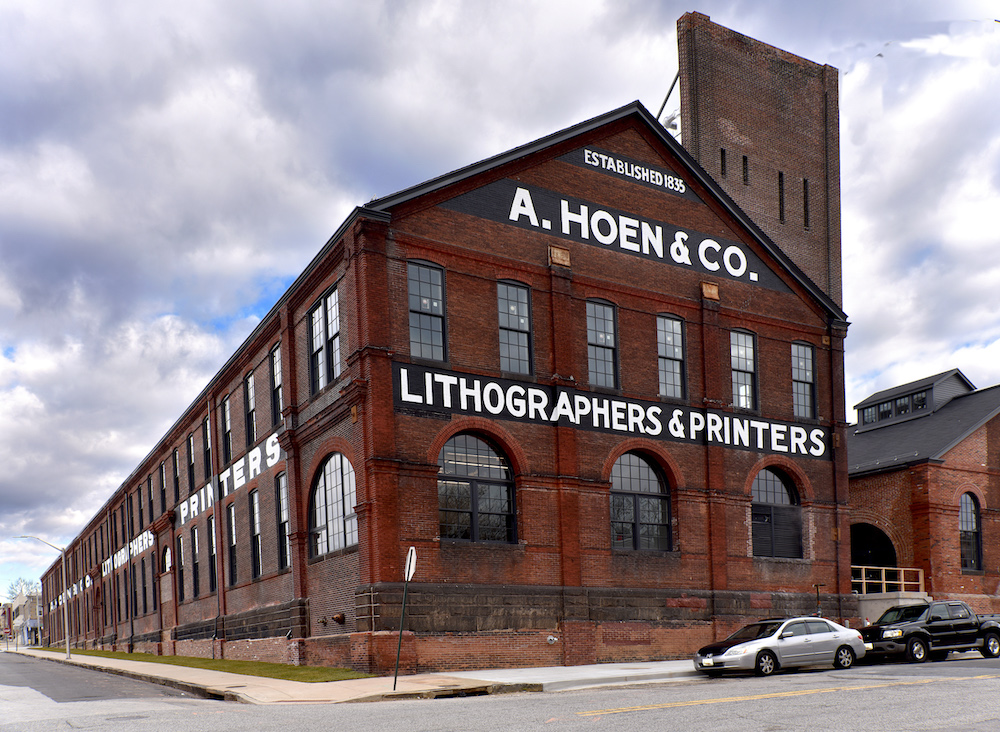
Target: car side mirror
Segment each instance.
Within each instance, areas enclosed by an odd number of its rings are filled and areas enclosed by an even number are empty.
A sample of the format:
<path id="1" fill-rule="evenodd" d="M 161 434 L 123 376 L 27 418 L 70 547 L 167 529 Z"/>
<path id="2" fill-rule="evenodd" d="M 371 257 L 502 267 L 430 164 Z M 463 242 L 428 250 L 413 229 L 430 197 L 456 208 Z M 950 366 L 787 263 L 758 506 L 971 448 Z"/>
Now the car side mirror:
<path id="1" fill-rule="evenodd" d="M 795 636 L 794 635 L 791 631 L 784 631 L 779 637 L 779 639 L 783 639 L 791 637 Z"/>
<path id="2" fill-rule="evenodd" d="M 932 615 L 930 619 L 931 622 L 939 622 L 944 621 L 947 619 L 945 617 L 938 615 Z"/>

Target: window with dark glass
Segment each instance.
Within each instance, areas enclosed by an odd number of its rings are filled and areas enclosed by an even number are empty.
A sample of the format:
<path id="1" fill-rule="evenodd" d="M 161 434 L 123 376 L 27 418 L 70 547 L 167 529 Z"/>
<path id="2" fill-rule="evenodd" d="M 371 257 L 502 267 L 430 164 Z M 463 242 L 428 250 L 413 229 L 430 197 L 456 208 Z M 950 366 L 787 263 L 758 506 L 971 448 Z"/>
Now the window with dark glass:
<path id="1" fill-rule="evenodd" d="M 310 369 L 311 389 L 314 394 L 336 380 L 341 373 L 339 296 L 337 290 L 333 290 L 323 297 L 309 314 L 310 334 Z"/>
<path id="2" fill-rule="evenodd" d="M 251 576 L 255 579 L 261 576 L 261 541 L 260 518 L 259 491 L 254 490 L 249 493 L 249 501 L 251 540 Z"/>
<path id="3" fill-rule="evenodd" d="M 254 372 L 250 371 L 244 379 L 244 408 L 245 420 L 246 442 L 247 447 L 252 446 L 256 441 L 257 437 L 255 407 Z"/>
<path id="4" fill-rule="evenodd" d="M 232 428 L 230 399 L 228 395 L 223 398 L 221 409 L 222 447 L 222 456 L 223 464 L 229 464 L 232 460 Z"/>
<path id="5" fill-rule="evenodd" d="M 192 584 L 192 596 L 196 598 L 200 595 L 200 574 L 199 551 L 200 551 L 199 542 L 198 529 L 195 525 L 191 530 Z"/>
<path id="6" fill-rule="evenodd" d="M 138 525 L 140 529 L 144 526 L 144 513 L 142 489 L 141 487 L 136 490 L 135 496 L 136 496 L 138 519 Z M 134 535 L 134 531 L 130 532 Z"/>
<path id="7" fill-rule="evenodd" d="M 617 460 L 612 469 L 611 480 L 610 506 L 612 547 L 616 549 L 669 551 L 672 547 L 671 514 L 669 494 L 666 483 L 655 466 L 643 457 L 635 453 L 626 453 Z"/>
<path id="8" fill-rule="evenodd" d="M 179 464 L 180 460 L 179 453 L 179 449 L 174 449 L 172 459 L 172 476 L 173 486 L 174 504 L 178 503 L 180 499 L 179 478 Z"/>
<path id="9" fill-rule="evenodd" d="M 979 503 L 971 493 L 963 493 L 960 499 L 960 512 L 959 516 L 960 532 L 960 547 L 962 570 L 970 570 L 974 571 L 982 569 L 982 558 Z"/>
<path id="10" fill-rule="evenodd" d="M 355 473 L 350 461 L 341 453 L 334 453 L 327 458 L 317 476 L 310 502 L 310 556 L 316 557 L 358 544 L 357 516 L 354 509 L 356 502 Z"/>
<path id="11" fill-rule="evenodd" d="M 802 517 L 797 492 L 789 479 L 782 472 L 765 467 L 755 477 L 752 487 L 752 532 L 753 554 L 759 557 L 802 558 Z"/>
<path id="12" fill-rule="evenodd" d="M 284 569 L 290 566 L 289 511 L 289 504 L 287 478 L 286 473 L 280 473 L 276 479 L 277 489 L 278 527 L 278 569 Z"/>
<path id="13" fill-rule="evenodd" d="M 203 451 L 204 473 L 206 483 L 211 482 L 212 474 L 211 443 L 211 434 L 210 421 L 207 416 L 203 422 Z"/>
<path id="14" fill-rule="evenodd" d="M 733 393 L 733 403 L 735 407 L 743 409 L 756 409 L 756 355 L 755 336 L 751 333 L 740 331 L 731 331 L 731 366 Z"/>
<path id="15" fill-rule="evenodd" d="M 815 418 L 815 396 L 814 351 L 811 345 L 800 343 L 791 343 L 793 401 L 793 413 L 796 418 Z"/>
<path id="16" fill-rule="evenodd" d="M 166 512 L 167 495 L 166 484 L 166 471 L 165 462 L 161 462 L 159 469 L 160 504 L 160 512 L 161 514 Z"/>
<path id="17" fill-rule="evenodd" d="M 443 447 L 439 456 L 438 484 L 440 536 L 444 539 L 459 539 L 488 542 L 516 543 L 516 522 L 513 475 L 506 457 L 489 443 L 475 435 L 464 433 L 452 437 Z"/>
<path id="18" fill-rule="evenodd" d="M 188 437 L 188 487 L 189 493 L 194 492 L 196 484 L 195 481 L 195 439 L 192 432 Z"/>
<path id="19" fill-rule="evenodd" d="M 281 419 L 281 413 L 283 409 L 282 379 L 281 358 L 280 343 L 272 349 L 270 356 L 270 384 L 271 406 L 272 425 L 276 425 Z"/>
<path id="20" fill-rule="evenodd" d="M 154 517 L 154 498 L 153 500 L 152 474 L 148 474 L 146 484 L 147 496 L 148 516 L 150 523 Z"/>
<path id="21" fill-rule="evenodd" d="M 178 601 L 183 602 L 185 598 L 184 575 L 184 560 L 183 541 L 181 536 L 178 536 L 176 542 L 176 561 L 175 565 L 176 569 L 176 580 Z"/>
<path id="22" fill-rule="evenodd" d="M 235 501 L 227 506 L 227 527 L 228 549 L 229 577 L 229 586 L 235 585 L 237 581 L 237 535 L 236 518 Z"/>
<path id="23" fill-rule="evenodd" d="M 684 342 L 683 333 L 683 323 L 677 318 L 662 315 L 657 317 L 658 368 L 659 374 L 659 396 L 681 399 L 685 394 Z"/>
<path id="24" fill-rule="evenodd" d="M 590 385 L 595 386 L 613 388 L 617 388 L 616 329 L 615 308 L 611 305 L 594 301 L 587 301 L 587 317 L 588 359 Z"/>
<path id="25" fill-rule="evenodd" d="M 140 560 L 141 581 L 142 591 L 142 614 L 144 615 L 148 613 L 148 589 L 146 571 L 146 563 L 145 558 Z"/>
<path id="26" fill-rule="evenodd" d="M 217 588 L 217 560 L 215 522 L 215 517 L 210 514 L 207 520 L 207 525 L 209 569 L 209 592 L 215 592 Z"/>
<path id="27" fill-rule="evenodd" d="M 440 268 L 424 264 L 409 262 L 408 267 L 408 290 L 410 345 L 410 353 L 412 357 L 441 361 L 445 360 L 444 318 L 445 309 L 444 300 L 444 273 Z"/>
<path id="28" fill-rule="evenodd" d="M 521 374 L 530 374 L 532 370 L 531 365 L 531 327 L 529 291 L 527 287 L 513 283 L 499 282 L 497 286 L 498 296 L 500 367 L 502 371 Z"/>

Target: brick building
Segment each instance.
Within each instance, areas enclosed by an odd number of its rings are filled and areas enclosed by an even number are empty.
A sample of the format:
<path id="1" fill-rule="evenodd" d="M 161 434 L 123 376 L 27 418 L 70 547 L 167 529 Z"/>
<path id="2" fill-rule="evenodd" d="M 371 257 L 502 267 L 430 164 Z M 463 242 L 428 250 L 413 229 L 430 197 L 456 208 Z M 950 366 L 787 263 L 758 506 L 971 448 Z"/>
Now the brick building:
<path id="1" fill-rule="evenodd" d="M 857 589 L 870 593 L 923 592 L 939 599 L 962 599 L 980 611 L 996 612 L 1000 607 L 997 595 L 1000 533 L 995 508 L 1000 502 L 1000 386 L 978 389 L 957 369 L 875 393 L 857 405 L 859 422 L 846 439 L 850 464 L 852 565 L 856 566 Z"/>
<path id="2" fill-rule="evenodd" d="M 839 272 L 821 288 L 638 103 L 634 103 L 513 150 L 355 209 L 236 353 L 68 549 L 70 588 L 63 594 L 56 565 L 42 578 L 50 643 L 63 637 L 59 601 L 70 601 L 70 638 L 79 645 L 385 669 L 395 662 L 405 554 L 414 546 L 418 567 L 409 588 L 402 665 L 407 670 L 590 663 L 683 656 L 752 616 L 815 611 L 841 619 L 858 614 L 850 586 L 842 356 L 847 319 L 829 290 L 839 295 Z"/>

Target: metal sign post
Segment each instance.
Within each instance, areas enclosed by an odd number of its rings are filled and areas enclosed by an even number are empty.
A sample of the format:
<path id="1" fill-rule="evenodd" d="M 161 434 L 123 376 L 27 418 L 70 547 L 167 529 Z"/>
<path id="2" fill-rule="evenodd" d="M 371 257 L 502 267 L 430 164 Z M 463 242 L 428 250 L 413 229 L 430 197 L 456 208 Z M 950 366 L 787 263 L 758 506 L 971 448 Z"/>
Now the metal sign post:
<path id="1" fill-rule="evenodd" d="M 394 677 L 393 691 L 395 691 L 397 682 L 403 629 L 405 618 L 408 584 L 415 571 L 416 559 L 415 548 L 411 546 L 408 551 L 406 556 L 404 572 L 404 590 L 402 604 L 399 637 L 397 647 L 397 653 Z"/>

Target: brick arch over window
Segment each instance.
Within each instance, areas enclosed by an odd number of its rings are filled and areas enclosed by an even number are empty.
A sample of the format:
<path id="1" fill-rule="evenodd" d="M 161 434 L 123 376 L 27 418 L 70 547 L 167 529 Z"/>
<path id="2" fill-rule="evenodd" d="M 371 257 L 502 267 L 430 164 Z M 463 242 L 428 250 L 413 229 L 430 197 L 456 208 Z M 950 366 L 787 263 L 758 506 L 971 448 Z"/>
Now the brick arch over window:
<path id="1" fill-rule="evenodd" d="M 869 509 L 852 509 L 850 516 L 850 523 L 852 527 L 858 524 L 869 524 L 877 528 L 887 535 L 896 553 L 897 565 L 901 567 L 913 567 L 914 563 L 912 543 L 903 530 L 887 521 L 884 516 Z"/>
<path id="2" fill-rule="evenodd" d="M 804 557 L 803 528 L 804 524 L 799 490 L 791 476 L 778 465 L 771 464 L 759 469 L 753 476 L 751 483 L 751 518 L 752 552 L 754 557 L 799 559 Z"/>
<path id="3" fill-rule="evenodd" d="M 751 497 L 754 479 L 761 469 L 768 468 L 776 469 L 784 473 L 793 482 L 801 503 L 807 506 L 815 499 L 815 492 L 811 482 L 806 474 L 795 461 L 781 456 L 775 455 L 760 460 L 751 468 L 747 476 L 743 491 L 747 497 Z"/>
<path id="4" fill-rule="evenodd" d="M 480 432 L 465 431 L 455 434 L 445 442 L 438 456 L 439 469 L 437 478 L 439 513 L 439 530 L 441 539 L 487 542 L 517 543 L 517 518 L 514 474 L 507 456 L 488 436 Z"/>
<path id="5" fill-rule="evenodd" d="M 356 477 L 353 465 L 343 453 L 333 452 L 325 456 L 312 482 L 309 496 L 309 557 L 317 557 L 358 544 L 358 528 L 355 507 L 357 502 Z"/>
<path id="6" fill-rule="evenodd" d="M 427 452 L 427 463 L 437 465 L 442 447 L 452 438 L 459 433 L 466 432 L 480 434 L 502 451 L 507 458 L 514 476 L 522 475 L 529 472 L 527 455 L 514 438 L 501 424 L 481 417 L 467 417 L 450 422 L 446 428 L 441 430 L 431 443 Z"/>
<path id="7" fill-rule="evenodd" d="M 601 474 L 603 480 L 610 481 L 611 472 L 614 465 L 621 456 L 628 452 L 637 452 L 645 454 L 655 461 L 673 490 L 683 490 L 687 485 L 682 470 L 677 462 L 661 443 L 639 438 L 630 438 L 617 444 L 614 450 L 610 452 L 603 465 Z"/>
<path id="8" fill-rule="evenodd" d="M 673 547 L 672 501 L 674 493 L 659 464 L 652 454 L 639 450 L 623 452 L 612 466 L 610 477 L 610 524 L 612 549 L 672 551 Z"/>
<path id="9" fill-rule="evenodd" d="M 962 495 L 967 493 L 971 494 L 975 497 L 981 511 L 988 510 L 988 504 L 985 493 L 980 487 L 970 483 L 966 483 L 957 488 L 953 494 L 952 501 L 954 506 L 957 507 L 960 505 L 960 500 Z"/>

